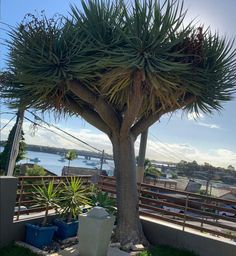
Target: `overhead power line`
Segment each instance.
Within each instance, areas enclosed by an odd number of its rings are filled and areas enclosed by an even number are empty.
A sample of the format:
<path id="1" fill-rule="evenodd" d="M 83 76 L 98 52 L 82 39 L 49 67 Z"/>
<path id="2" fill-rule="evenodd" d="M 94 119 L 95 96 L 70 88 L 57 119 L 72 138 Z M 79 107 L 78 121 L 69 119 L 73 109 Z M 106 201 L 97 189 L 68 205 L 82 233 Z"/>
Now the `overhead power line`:
<path id="1" fill-rule="evenodd" d="M 58 130 L 78 141 L 91 148 L 101 153 L 104 151 L 97 148 L 82 140 L 71 134 L 56 126 L 47 122 L 34 113 L 28 110 L 26 111 L 30 113 L 35 117 L 35 118 L 43 122 L 49 126 L 49 127 L 53 127 Z"/>
<path id="2" fill-rule="evenodd" d="M 59 133 L 54 131 L 55 130 L 52 130 L 47 127 L 43 126 L 43 125 L 31 120 L 32 119 L 30 119 L 26 117 L 24 117 L 25 119 L 33 124 L 38 126 L 57 135 L 62 138 L 67 140 L 75 144 L 80 146 L 81 148 L 81 144 L 76 143 L 76 142 L 64 137 L 63 135 Z M 84 148 L 88 150 L 88 146 L 83 145 Z M 92 151 L 90 148 L 89 150 L 92 152 Z"/>
<path id="3" fill-rule="evenodd" d="M 174 151 L 167 145 L 155 136 L 154 134 L 150 133 L 150 135 L 156 139 L 162 146 L 164 149 L 165 147 L 165 150 L 171 154 L 174 158 L 178 159 L 179 162 L 181 159 L 185 159 L 189 161 L 191 161 L 191 159 L 190 159 L 184 155 L 179 153 L 177 153 Z"/>
<path id="4" fill-rule="evenodd" d="M 8 115 L 17 114 L 14 112 L 0 112 L 1 115 L 10 114 Z"/>
<path id="5" fill-rule="evenodd" d="M 169 162 L 170 161 L 176 162 L 177 161 L 175 157 L 174 157 L 168 152 L 167 151 L 163 152 L 160 151 L 161 148 L 154 144 L 153 146 L 154 146 L 156 151 L 158 154 L 159 155 L 165 158 L 166 160 L 167 156 L 168 153 Z"/>
<path id="6" fill-rule="evenodd" d="M 15 116 L 14 116 L 2 127 L 1 127 L 0 131 L 1 131 L 10 124 L 10 123 L 14 118 L 15 120 Z"/>

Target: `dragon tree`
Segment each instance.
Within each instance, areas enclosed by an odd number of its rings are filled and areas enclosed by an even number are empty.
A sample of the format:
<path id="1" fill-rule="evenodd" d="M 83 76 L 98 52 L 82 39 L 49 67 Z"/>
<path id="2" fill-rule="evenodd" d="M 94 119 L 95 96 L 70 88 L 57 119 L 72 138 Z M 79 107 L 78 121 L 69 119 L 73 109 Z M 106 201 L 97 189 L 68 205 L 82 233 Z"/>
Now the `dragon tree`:
<path id="1" fill-rule="evenodd" d="M 235 89 L 236 71 L 235 52 L 232 41 L 192 23 L 186 24 L 185 20 L 186 12 L 183 7 L 183 3 L 175 0 L 168 0 L 161 4 L 156 0 L 136 0 L 129 4 L 124 1 L 89 0 L 81 2 L 82 8 L 72 5 L 68 17 L 59 16 L 49 19 L 44 16 L 27 15 L 23 21 L 10 31 L 8 65 L 9 71 L 15 79 L 11 82 L 7 83 L 3 90 L 3 97 L 14 107 L 32 108 L 36 110 L 47 111 L 53 111 L 59 115 L 81 116 L 86 121 L 106 134 L 112 143 L 115 166 L 115 174 L 117 182 L 117 196 L 118 220 L 117 237 L 123 247 L 146 242 L 139 219 L 138 206 L 138 196 L 136 182 L 136 167 L 134 147 L 134 142 L 141 133 L 156 122 L 164 115 L 180 109 L 197 113 L 201 112 L 210 114 L 215 111 L 220 111 L 224 102 L 231 100 Z"/>

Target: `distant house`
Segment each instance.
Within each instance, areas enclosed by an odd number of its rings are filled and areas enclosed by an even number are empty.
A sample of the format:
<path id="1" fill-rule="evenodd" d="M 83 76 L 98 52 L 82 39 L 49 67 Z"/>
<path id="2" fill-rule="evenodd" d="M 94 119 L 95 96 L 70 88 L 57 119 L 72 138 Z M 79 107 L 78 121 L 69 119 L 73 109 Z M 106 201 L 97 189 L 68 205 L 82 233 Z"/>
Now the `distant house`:
<path id="1" fill-rule="evenodd" d="M 194 193 L 198 193 L 200 190 L 202 185 L 199 183 L 195 181 L 191 180 L 189 180 L 187 185 L 185 189 L 185 191 Z"/>
<path id="2" fill-rule="evenodd" d="M 227 192 L 219 197 L 221 199 L 235 201 L 235 205 L 236 203 L 236 194 L 232 192 L 228 191 Z"/>
<path id="3" fill-rule="evenodd" d="M 169 179 L 165 179 L 159 178 L 158 180 L 155 176 L 155 178 L 148 176 L 149 177 L 144 177 L 144 183 L 155 186 L 158 186 L 167 188 L 172 189 L 176 189 L 177 187 L 177 182 L 174 180 Z"/>
<path id="4" fill-rule="evenodd" d="M 181 190 L 194 193 L 198 193 L 200 190 L 202 185 L 198 182 L 191 180 L 189 180 L 185 178 L 178 178 L 177 181 L 177 189 L 180 190 Z"/>
<path id="5" fill-rule="evenodd" d="M 177 189 L 179 190 L 183 190 L 183 192 L 186 188 L 188 184 L 189 180 L 186 178 L 182 178 L 178 177 L 177 181 L 176 179 L 177 183 Z"/>
<path id="6" fill-rule="evenodd" d="M 87 175 L 91 175 L 92 177 L 92 181 L 96 183 L 98 179 L 98 176 L 101 175 L 107 176 L 107 175 L 106 171 L 102 170 L 103 171 L 96 169 L 87 168 L 81 167 L 70 167 L 64 166 L 62 170 L 62 176 L 74 176 Z"/>

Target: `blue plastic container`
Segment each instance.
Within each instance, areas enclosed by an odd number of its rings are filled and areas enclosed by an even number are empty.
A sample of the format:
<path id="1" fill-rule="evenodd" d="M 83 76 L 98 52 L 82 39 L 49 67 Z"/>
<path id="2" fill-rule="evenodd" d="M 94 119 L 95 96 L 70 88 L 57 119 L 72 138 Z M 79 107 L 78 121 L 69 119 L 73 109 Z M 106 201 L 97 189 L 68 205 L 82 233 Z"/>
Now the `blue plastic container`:
<path id="1" fill-rule="evenodd" d="M 42 227 L 35 225 L 26 223 L 26 243 L 30 244 L 36 247 L 41 248 L 45 246 L 48 246 L 52 243 L 52 239 L 54 235 L 55 231 L 57 231 L 58 227 L 54 226 Z"/>
<path id="2" fill-rule="evenodd" d="M 76 220 L 72 220 L 72 222 L 68 223 L 66 222 L 62 219 L 56 219 L 52 222 L 54 222 L 54 226 L 55 224 L 58 228 L 58 229 L 55 234 L 55 235 L 58 239 L 63 240 L 68 238 L 77 236 L 78 228 L 78 221 Z"/>

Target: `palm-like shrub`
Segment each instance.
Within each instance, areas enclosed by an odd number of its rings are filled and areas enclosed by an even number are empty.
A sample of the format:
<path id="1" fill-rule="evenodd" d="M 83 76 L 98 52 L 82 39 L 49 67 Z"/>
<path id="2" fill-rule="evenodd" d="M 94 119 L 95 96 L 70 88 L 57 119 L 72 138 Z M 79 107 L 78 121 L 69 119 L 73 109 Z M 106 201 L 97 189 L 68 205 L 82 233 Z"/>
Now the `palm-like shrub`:
<path id="1" fill-rule="evenodd" d="M 75 150 L 70 150 L 66 153 L 65 157 L 68 161 L 68 174 L 69 172 L 70 162 L 76 159 L 77 158 L 77 154 Z"/>
<path id="2" fill-rule="evenodd" d="M 76 219 L 78 218 L 78 214 L 82 212 L 82 206 L 85 206 L 90 204 L 89 197 L 89 192 L 90 194 L 89 188 L 85 187 L 83 184 L 82 180 L 76 177 L 70 177 L 72 178 L 66 180 L 66 182 L 63 182 L 60 191 L 60 199 L 59 203 L 60 207 L 60 213 L 67 217 L 66 218 L 67 222 L 71 222 L 73 218 Z"/>
<path id="3" fill-rule="evenodd" d="M 82 11 L 75 6 L 71 6 L 71 18 L 48 19 L 29 16 L 18 26 L 10 32 L 11 39 L 8 44 L 10 50 L 8 62 L 12 76 L 4 76 L 1 80 L 6 85 L 2 91 L 4 97 L 10 100 L 12 106 L 30 107 L 43 111 L 52 110 L 59 114 L 80 115 L 88 122 L 107 134 L 112 143 L 117 182 L 118 236 L 122 245 L 133 243 L 137 244 L 145 241 L 139 219 L 134 144 L 137 136 L 157 121 L 165 114 L 180 109 L 187 111 L 210 113 L 215 110 L 221 110 L 223 102 L 230 100 L 235 89 L 236 72 L 235 52 L 232 48 L 232 42 L 200 27 L 194 27 L 192 23 L 184 26 L 185 13 L 182 3 L 175 0 L 166 0 L 162 6 L 158 0 L 134 0 L 131 5 L 122 0 L 108 1 L 102 0 L 81 1 Z"/>
<path id="4" fill-rule="evenodd" d="M 45 226 L 47 224 L 48 214 L 50 209 L 54 208 L 54 209 L 58 207 L 59 197 L 59 186 L 54 186 L 54 182 L 52 181 L 50 181 L 47 185 L 43 180 L 42 186 L 34 186 L 33 197 L 33 199 L 38 203 L 33 206 L 38 207 L 44 207 L 45 209 L 45 215 L 42 224 L 42 226 Z"/>
<path id="5" fill-rule="evenodd" d="M 116 207 L 116 203 L 115 199 L 114 199 L 110 197 L 109 196 L 107 192 L 97 191 L 97 192 L 92 194 L 90 198 L 90 205 L 94 207 L 97 206 L 105 208 L 109 214 L 116 215 L 117 211 Z"/>

